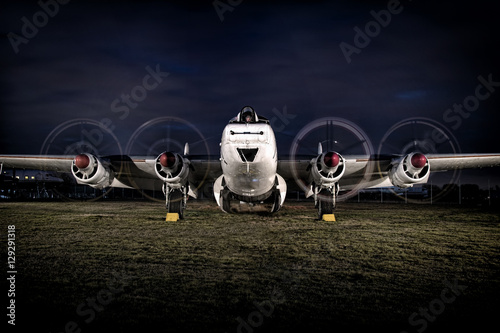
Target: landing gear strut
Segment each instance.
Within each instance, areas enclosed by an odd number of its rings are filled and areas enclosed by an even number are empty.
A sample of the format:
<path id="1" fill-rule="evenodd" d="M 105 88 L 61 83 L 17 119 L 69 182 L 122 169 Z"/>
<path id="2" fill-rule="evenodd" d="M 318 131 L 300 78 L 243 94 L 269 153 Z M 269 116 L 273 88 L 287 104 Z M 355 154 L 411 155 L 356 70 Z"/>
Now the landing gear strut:
<path id="1" fill-rule="evenodd" d="M 175 188 L 171 186 L 164 182 L 162 189 L 166 199 L 166 205 L 167 213 L 175 213 L 179 214 L 179 218 L 182 219 L 184 218 L 184 212 L 186 207 L 187 201 L 187 186 L 180 186 L 180 188 Z"/>
<path id="2" fill-rule="evenodd" d="M 319 186 L 314 186 L 314 194 L 315 206 L 318 211 L 318 217 L 321 221 L 323 219 L 323 215 L 328 214 L 333 214 L 333 210 L 335 209 L 338 195 L 339 191 L 339 187 L 338 183 L 334 183 L 331 187 L 326 188 Z"/>
<path id="3" fill-rule="evenodd" d="M 227 213 L 230 213 L 231 207 L 230 200 L 231 202 L 231 195 L 229 190 L 225 188 L 220 192 L 220 200 L 222 201 L 221 206 L 222 210 Z"/>
<path id="4" fill-rule="evenodd" d="M 281 207 L 281 195 L 279 191 L 277 190 L 275 190 L 271 196 L 272 200 L 273 200 L 273 204 L 271 209 L 271 213 L 274 213 L 278 211 Z"/>

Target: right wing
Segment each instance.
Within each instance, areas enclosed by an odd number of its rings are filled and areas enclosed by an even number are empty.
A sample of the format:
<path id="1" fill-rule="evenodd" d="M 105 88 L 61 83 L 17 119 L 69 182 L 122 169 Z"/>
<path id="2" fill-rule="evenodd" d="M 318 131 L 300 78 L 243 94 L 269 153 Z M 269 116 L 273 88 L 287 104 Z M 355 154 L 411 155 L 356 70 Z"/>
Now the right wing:
<path id="1" fill-rule="evenodd" d="M 402 188 L 410 187 L 416 184 L 426 183 L 431 172 L 438 172 L 459 169 L 490 167 L 500 167 L 500 154 L 433 154 L 425 155 L 418 153 L 413 153 L 403 156 L 395 155 L 373 156 L 342 156 L 334 151 L 307 158 L 303 156 L 294 160 L 280 160 L 278 164 L 278 173 L 286 180 L 289 188 L 298 187 L 311 195 L 310 187 L 317 185 L 327 187 L 334 183 L 338 182 L 340 189 L 348 191 L 356 189 L 398 186 Z M 328 153 L 340 155 L 340 163 L 333 167 L 328 167 L 324 161 Z"/>

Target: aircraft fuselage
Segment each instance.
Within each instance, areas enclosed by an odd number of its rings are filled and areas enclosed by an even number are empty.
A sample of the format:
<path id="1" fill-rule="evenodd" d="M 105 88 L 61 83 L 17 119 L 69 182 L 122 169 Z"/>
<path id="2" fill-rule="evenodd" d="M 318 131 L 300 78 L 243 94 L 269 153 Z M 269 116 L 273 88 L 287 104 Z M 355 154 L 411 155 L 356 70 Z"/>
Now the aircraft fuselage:
<path id="1" fill-rule="evenodd" d="M 277 162 L 277 150 L 275 137 L 271 126 L 267 123 L 230 123 L 225 128 L 222 135 L 221 144 L 221 164 L 224 177 L 225 185 L 238 199 L 245 201 L 258 201 L 267 199 L 270 195 L 275 185 L 276 180 Z"/>

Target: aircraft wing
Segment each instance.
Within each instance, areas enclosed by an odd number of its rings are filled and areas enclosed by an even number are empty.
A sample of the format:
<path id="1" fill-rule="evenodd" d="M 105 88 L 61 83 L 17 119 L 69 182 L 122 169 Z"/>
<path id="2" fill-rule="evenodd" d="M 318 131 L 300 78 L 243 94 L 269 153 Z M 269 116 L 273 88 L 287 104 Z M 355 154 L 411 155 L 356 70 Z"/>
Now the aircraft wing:
<path id="1" fill-rule="evenodd" d="M 424 155 L 415 153 L 404 156 L 395 155 L 375 156 L 343 156 L 341 166 L 344 170 L 337 180 L 340 186 L 340 190 L 397 186 L 402 187 L 409 187 L 415 184 L 426 182 L 431 172 L 439 172 L 451 170 L 500 166 L 500 154 L 432 154 Z M 317 172 L 320 177 L 313 177 L 315 168 L 321 168 L 321 159 L 325 157 L 325 153 L 316 157 L 308 158 L 302 157 L 294 161 L 290 160 L 280 160 L 278 164 L 278 172 L 287 182 L 292 189 L 295 182 L 304 192 L 313 183 L 328 183 L 329 179 L 326 173 Z M 424 156 L 425 163 L 416 167 L 412 166 L 412 157 Z"/>
<path id="2" fill-rule="evenodd" d="M 51 156 L 29 155 L 0 155 L 0 162 L 3 168 L 14 168 L 27 169 L 46 170 L 62 172 L 70 172 L 72 163 L 74 156 Z"/>
<path id="3" fill-rule="evenodd" d="M 160 190 L 164 182 L 155 171 L 158 158 L 152 157 L 116 155 L 98 157 L 90 154 L 81 154 L 77 156 L 49 155 L 45 156 L 35 155 L 0 155 L 0 163 L 2 168 L 33 169 L 72 173 L 78 183 L 87 185 L 97 188 L 111 187 L 132 188 L 147 190 Z M 189 160 L 179 156 L 174 157 L 183 160 L 182 168 L 189 168 L 188 178 L 189 182 L 196 185 L 205 182 L 214 180 L 222 173 L 219 159 L 212 160 L 207 156 L 190 156 Z M 83 162 L 87 165 L 77 165 Z"/>
<path id="4" fill-rule="evenodd" d="M 129 156 L 117 155 L 98 157 L 86 153 L 92 160 L 88 162 L 93 169 L 86 173 L 80 172 L 75 166 L 75 156 L 50 155 L 45 156 L 35 155 L 0 155 L 0 163 L 3 168 L 15 168 L 45 170 L 73 173 L 78 183 L 92 186 L 98 188 L 109 187 L 135 188 L 147 190 L 160 190 L 164 182 L 162 171 L 157 168 L 159 157 Z M 403 172 L 406 167 L 412 168 L 411 158 L 414 154 L 404 156 L 387 155 L 383 156 L 344 156 L 342 164 L 344 170 L 338 181 L 341 190 L 346 190 L 392 186 L 408 187 L 414 184 L 426 182 L 430 172 L 443 171 L 458 169 L 490 167 L 500 166 L 500 154 L 430 154 L 425 156 L 427 164 L 409 176 Z M 314 169 L 320 158 L 324 158 L 325 154 L 314 157 L 302 157 L 295 160 L 286 159 L 278 161 L 278 172 L 286 181 L 290 189 L 301 189 L 307 192 L 307 188 L 310 184 L 320 182 L 320 179 L 314 179 Z M 186 174 L 186 179 L 197 188 L 203 183 L 211 183 L 220 176 L 222 172 L 219 159 L 208 156 L 194 156 L 182 157 L 176 154 L 173 158 L 183 163 L 178 169 L 190 169 Z M 174 170 L 174 177 L 176 172 L 182 173 Z"/>
<path id="5" fill-rule="evenodd" d="M 431 154 L 427 155 L 431 166 L 431 171 L 446 171 L 456 169 L 476 168 L 500 166 L 500 154 Z"/>

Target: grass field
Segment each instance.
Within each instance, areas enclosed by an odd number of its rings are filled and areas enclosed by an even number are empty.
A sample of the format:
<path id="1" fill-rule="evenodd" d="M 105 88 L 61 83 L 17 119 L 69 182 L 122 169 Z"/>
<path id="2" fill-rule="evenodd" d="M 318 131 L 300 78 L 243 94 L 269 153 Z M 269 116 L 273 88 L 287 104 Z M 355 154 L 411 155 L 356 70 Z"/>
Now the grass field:
<path id="1" fill-rule="evenodd" d="M 479 332 L 496 321 L 500 308 L 500 219 L 498 211 L 454 206 L 342 203 L 336 212 L 337 222 L 318 222 L 312 202 L 289 203 L 277 214 L 271 215 L 255 212 L 224 214 L 210 201 L 190 201 L 185 220 L 165 223 L 162 204 L 129 200 L 125 202 L 1 202 L 0 207 L 2 243 L 2 260 L 7 263 L 7 225 L 16 225 L 16 330 L 28 325 L 38 332 L 293 332 L 369 332 L 380 329 L 386 332 L 448 332 L 469 331 L 472 326 Z"/>

